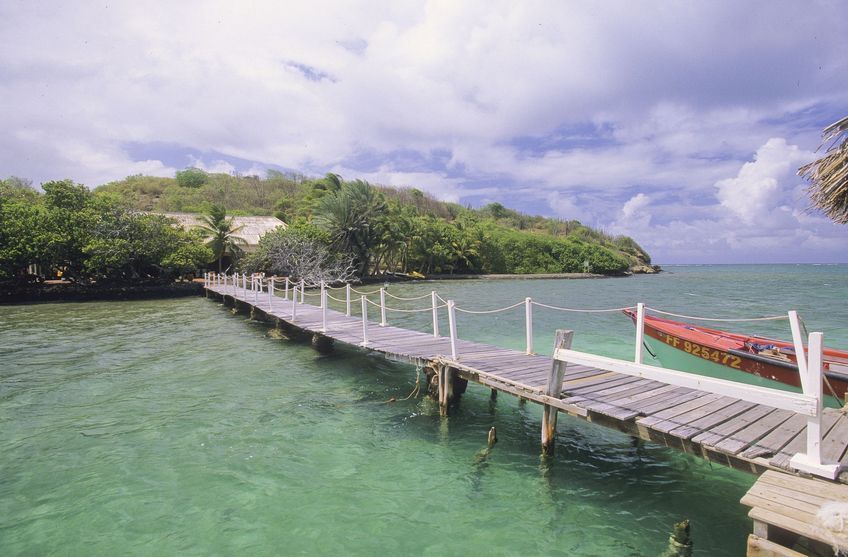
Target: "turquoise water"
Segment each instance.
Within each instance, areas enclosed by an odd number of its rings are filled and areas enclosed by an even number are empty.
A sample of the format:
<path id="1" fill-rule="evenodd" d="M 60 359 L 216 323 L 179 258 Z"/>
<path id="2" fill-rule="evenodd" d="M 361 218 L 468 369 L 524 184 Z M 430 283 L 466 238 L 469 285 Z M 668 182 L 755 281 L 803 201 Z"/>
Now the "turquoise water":
<path id="1" fill-rule="evenodd" d="M 415 386 L 416 368 L 344 348 L 322 357 L 306 344 L 277 339 L 266 327 L 202 298 L 164 301 L 29 305 L 3 308 L 0 335 L 0 555 L 439 555 L 606 555 L 651 556 L 661 552 L 674 521 L 690 518 L 697 555 L 742 555 L 751 525 L 739 501 L 754 477 L 651 445 L 635 446 L 627 436 L 562 416 L 555 458 L 539 459 L 540 408 L 502 396 L 492 405 L 488 391 L 472 384 L 452 417 L 441 419 L 434 404 L 424 397 L 403 400 Z M 848 318 L 842 304 L 848 294 L 848 267 L 675 267 L 658 276 L 576 281 L 463 281 L 392 286 L 389 291 L 408 298 L 435 288 L 464 308 L 499 308 L 529 296 L 551 305 L 604 308 L 643 302 L 655 307 L 692 314 L 742 317 L 799 310 L 812 330 L 824 330 L 826 343 L 848 347 Z M 620 315 L 558 313 L 537 308 L 534 318 L 536 350 L 546 351 L 556 328 L 576 329 L 575 346 L 622 357 L 632 354 L 632 325 Z M 459 314 L 460 337 L 520 348 L 524 345 L 523 308 L 488 317 Z M 428 329 L 429 314 L 389 314 L 389 322 Z M 497 426 L 500 439 L 488 459 L 477 458 L 491 425 Z M 757 332 L 783 335 L 779 324 L 758 327 Z M 413 309 L 417 302 L 397 302 Z"/>

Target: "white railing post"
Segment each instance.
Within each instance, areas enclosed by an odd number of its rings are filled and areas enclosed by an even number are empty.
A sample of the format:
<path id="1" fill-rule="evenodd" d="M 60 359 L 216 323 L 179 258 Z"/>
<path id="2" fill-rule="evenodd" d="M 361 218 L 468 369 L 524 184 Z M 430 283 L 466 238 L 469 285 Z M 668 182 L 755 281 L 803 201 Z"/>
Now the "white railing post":
<path id="1" fill-rule="evenodd" d="M 368 303 L 365 295 L 361 295 L 362 328 L 363 340 L 361 344 L 363 346 L 367 346 L 368 342 L 368 328 L 367 305 Z"/>
<path id="2" fill-rule="evenodd" d="M 802 386 L 805 392 L 813 386 L 805 384 L 808 377 L 807 368 L 807 361 L 806 352 L 804 346 L 799 317 L 796 310 L 789 310 L 788 315 L 793 342 L 796 354 L 796 359 Z"/>
<path id="3" fill-rule="evenodd" d="M 288 276 L 286 276 L 285 279 L 284 295 L 283 299 L 287 300 L 289 299 L 289 295 L 290 281 Z"/>
<path id="4" fill-rule="evenodd" d="M 291 314 L 292 312 L 292 322 L 294 322 L 296 318 L 297 300 L 297 286 L 295 286 L 293 290 L 292 305 Z"/>
<path id="5" fill-rule="evenodd" d="M 380 289 L 380 297 L 381 315 L 381 319 L 380 326 L 384 327 L 387 325 L 386 316 L 385 290 L 382 286 Z"/>
<path id="6" fill-rule="evenodd" d="M 457 334 L 456 328 L 455 307 L 455 303 L 453 300 L 449 300 L 447 304 L 449 323 L 450 341 L 452 358 L 458 361 L 457 346 L 456 348 Z"/>
<path id="7" fill-rule="evenodd" d="M 269 310 L 273 310 L 274 283 L 274 279 L 275 278 L 271 277 L 268 282 L 268 294 L 269 306 Z"/>
<path id="8" fill-rule="evenodd" d="M 254 276 L 253 284 L 254 286 L 254 305 L 258 306 L 258 295 L 262 287 L 262 282 L 260 277 Z"/>
<path id="9" fill-rule="evenodd" d="M 432 310 L 433 332 L 433 336 L 437 339 L 439 336 L 438 316 L 437 301 L 437 295 L 435 291 L 431 291 Z"/>
<path id="10" fill-rule="evenodd" d="M 814 416 L 808 416 L 806 428 L 806 454 L 799 453 L 793 456 L 790 461 L 790 466 L 800 471 L 806 472 L 830 479 L 836 479 L 839 473 L 840 467 L 839 463 L 823 463 L 821 455 L 823 402 L 823 368 L 822 364 L 823 350 L 823 336 L 821 332 L 814 332 L 809 334 L 808 345 L 808 359 L 806 363 L 806 381 L 802 376 L 803 393 L 816 399 L 816 412 Z M 804 356 L 803 352 L 797 355 L 799 362 Z"/>
<path id="11" fill-rule="evenodd" d="M 525 310 L 526 332 L 526 354 L 530 355 L 534 353 L 533 348 L 533 332 L 532 309 L 532 299 L 529 297 L 525 297 Z"/>
<path id="12" fill-rule="evenodd" d="M 349 317 L 351 316 L 351 285 L 348 283 L 346 283 L 346 316 Z"/>
<path id="13" fill-rule="evenodd" d="M 637 303 L 636 335 L 634 358 L 634 362 L 639 364 L 643 363 L 644 331 L 645 308 L 644 303 Z"/>
<path id="14" fill-rule="evenodd" d="M 324 281 L 321 281 L 321 292 L 320 299 L 322 314 L 322 332 L 326 332 L 327 328 L 327 293 Z"/>
<path id="15" fill-rule="evenodd" d="M 243 290 L 245 291 L 245 295 L 246 297 L 247 285 L 247 277 L 246 273 L 242 273 L 242 280 Z"/>
<path id="16" fill-rule="evenodd" d="M 301 278 L 300 285 L 300 303 L 302 304 L 304 303 L 305 289 L 305 280 Z"/>

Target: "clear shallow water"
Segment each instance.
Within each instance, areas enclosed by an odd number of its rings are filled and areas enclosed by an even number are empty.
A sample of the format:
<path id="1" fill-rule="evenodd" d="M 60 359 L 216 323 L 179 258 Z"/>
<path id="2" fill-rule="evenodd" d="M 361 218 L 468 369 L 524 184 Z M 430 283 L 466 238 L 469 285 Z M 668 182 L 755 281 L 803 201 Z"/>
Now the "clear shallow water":
<path id="1" fill-rule="evenodd" d="M 307 345 L 272 338 L 266 326 L 248 321 L 203 298 L 172 301 L 33 305 L 2 308 L 0 338 L 0 555 L 265 555 L 332 554 L 655 555 L 662 551 L 674 521 L 691 518 L 697 555 L 742 555 L 750 524 L 739 500 L 754 478 L 649 444 L 636 448 L 628 437 L 575 419 L 560 418 L 557 457 L 544 463 L 539 456 L 540 409 L 503 396 L 492 406 L 488 391 L 472 384 L 455 413 L 445 421 L 427 398 L 384 404 L 390 397 L 405 398 L 415 383 L 415 368 L 344 349 L 322 358 Z M 848 267 L 676 267 L 664 275 L 614 280 L 453 282 L 392 286 L 390 291 L 409 297 L 435 288 L 469 308 L 501 307 L 528 295 L 546 303 L 584 307 L 618 307 L 640 301 L 672 311 L 732 317 L 799 309 L 812 329 L 820 329 L 838 346 L 848 346 L 848 318 L 844 310 Z M 536 349 L 545 351 L 556 327 L 577 329 L 576 346 L 624 356 L 631 354 L 632 325 L 619 315 L 595 316 L 536 311 Z M 508 346 L 523 346 L 523 311 L 514 310 L 495 319 L 460 315 L 460 337 Z M 497 426 L 500 440 L 486 461 L 476 459 L 491 425 Z M 390 322 L 427 329 L 430 315 L 390 316 Z"/>

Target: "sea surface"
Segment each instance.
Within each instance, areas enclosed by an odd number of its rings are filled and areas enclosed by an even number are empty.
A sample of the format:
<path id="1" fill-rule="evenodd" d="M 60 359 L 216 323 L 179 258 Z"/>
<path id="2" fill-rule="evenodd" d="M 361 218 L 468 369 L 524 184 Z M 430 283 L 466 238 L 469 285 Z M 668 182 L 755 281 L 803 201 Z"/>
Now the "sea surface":
<path id="1" fill-rule="evenodd" d="M 440 418 L 437 406 L 424 396 L 413 397 L 417 369 L 342 346 L 323 357 L 306 344 L 279 338 L 267 327 L 203 298 L 161 301 L 47 304 L 2 307 L 0 328 L 0 555 L 112 556 L 117 555 L 483 555 L 654 556 L 663 551 L 674 522 L 690 518 L 696 556 L 743 555 L 751 523 L 739 501 L 755 477 L 650 444 L 636 444 L 627 436 L 562 415 L 555 457 L 540 458 L 540 409 L 502 394 L 493 404 L 486 389 L 472 384 L 449 419 Z M 389 286 L 390 294 L 408 299 L 435 291 L 467 311 L 494 310 L 530 297 L 547 305 L 573 309 L 611 309 L 643 302 L 654 308 L 694 316 L 742 318 L 778 315 L 797 308 L 810 331 L 823 330 L 827 346 L 848 347 L 848 266 L 672 266 L 660 275 L 598 280 L 444 281 Z M 575 329 L 575 348 L 616 356 L 633 357 L 633 326 L 621 313 L 577 313 L 534 308 L 534 349 L 549 353 L 556 328 Z M 459 337 L 521 349 L 525 342 L 523 306 L 500 314 L 458 314 Z M 735 324 L 730 328 L 789 338 L 787 321 Z M 388 312 L 389 323 L 430 330 L 430 313 Z M 409 310 L 428 306 L 430 300 L 398 300 L 389 296 L 390 306 Z M 490 426 L 497 426 L 499 441 L 487 457 L 480 455 Z"/>

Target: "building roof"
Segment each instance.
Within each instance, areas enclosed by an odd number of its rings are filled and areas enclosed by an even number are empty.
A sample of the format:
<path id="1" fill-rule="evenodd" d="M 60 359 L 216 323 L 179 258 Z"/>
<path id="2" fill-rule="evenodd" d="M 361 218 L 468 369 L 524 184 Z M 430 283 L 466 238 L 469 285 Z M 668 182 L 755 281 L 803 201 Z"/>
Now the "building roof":
<path id="1" fill-rule="evenodd" d="M 234 227 L 238 230 L 232 235 L 241 238 L 247 243 L 245 247 L 249 252 L 258 245 L 259 239 L 262 235 L 279 227 L 287 228 L 287 224 L 275 217 L 271 216 L 232 216 Z M 178 221 L 185 229 L 204 225 L 203 215 L 192 213 L 178 213 L 158 213 Z"/>

